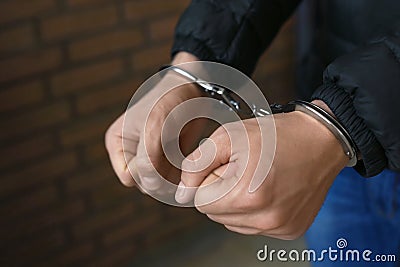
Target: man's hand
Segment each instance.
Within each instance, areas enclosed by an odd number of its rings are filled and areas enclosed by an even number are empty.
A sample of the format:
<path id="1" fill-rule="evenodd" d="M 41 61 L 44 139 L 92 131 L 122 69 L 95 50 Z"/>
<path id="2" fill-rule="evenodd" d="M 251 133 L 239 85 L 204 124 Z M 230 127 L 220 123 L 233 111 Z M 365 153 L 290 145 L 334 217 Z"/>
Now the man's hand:
<path id="1" fill-rule="evenodd" d="M 178 181 L 180 176 L 180 171 L 169 163 L 164 154 L 161 143 L 161 134 L 163 123 L 171 110 L 181 103 L 189 99 L 201 96 L 200 90 L 194 84 L 187 84 L 174 89 L 162 96 L 165 89 L 180 79 L 184 82 L 187 82 L 184 78 L 168 73 L 158 84 L 137 103 L 130 108 L 126 113 L 128 119 L 124 122 L 124 113 L 111 125 L 106 134 L 105 139 L 106 146 L 111 162 L 116 173 L 122 183 L 127 186 L 133 186 L 136 184 L 132 176 L 133 175 L 145 191 L 156 191 L 160 189 L 161 181 L 154 173 L 154 168 L 164 177 L 171 181 Z M 193 121 L 181 132 L 180 139 L 180 144 L 184 153 L 190 153 L 197 144 L 196 141 L 200 137 L 193 133 L 201 133 L 201 129 L 205 125 L 202 120 Z M 197 60 L 194 56 L 183 52 L 178 54 L 173 62 L 175 64 Z"/>
<path id="2" fill-rule="evenodd" d="M 231 151 L 231 143 L 227 132 L 235 132 L 235 123 L 238 128 L 240 122 L 229 124 L 227 130 L 219 129 L 184 161 L 183 166 L 187 171 L 182 173 L 180 186 L 176 194 L 176 200 L 180 203 L 190 201 L 194 196 L 196 206 L 200 212 L 204 213 L 211 219 L 226 226 L 230 230 L 244 234 L 260 234 L 283 239 L 293 239 L 299 237 L 308 229 L 319 210 L 332 183 L 341 169 L 345 167 L 348 159 L 345 155 L 339 142 L 331 132 L 323 125 L 308 115 L 300 112 L 293 112 L 285 114 L 278 114 L 274 116 L 276 127 L 277 142 L 275 156 L 270 170 L 265 180 L 255 192 L 249 193 L 249 186 L 253 178 L 258 160 L 262 164 L 260 137 L 260 128 L 263 132 L 263 121 L 272 119 L 267 117 L 259 119 L 262 127 L 258 126 L 256 119 L 243 120 L 250 144 L 248 153 L 237 151 Z M 207 147 L 212 143 L 215 147 L 216 155 L 213 162 L 208 167 L 201 171 L 191 172 L 191 167 L 194 171 L 199 166 L 192 161 L 207 154 Z M 231 191 L 216 201 L 208 203 L 209 195 L 228 188 L 225 184 L 232 183 L 232 179 L 238 181 Z M 241 159 L 248 154 L 248 159 Z M 248 162 L 247 166 L 240 166 Z M 198 190 L 192 189 L 199 186 Z"/>

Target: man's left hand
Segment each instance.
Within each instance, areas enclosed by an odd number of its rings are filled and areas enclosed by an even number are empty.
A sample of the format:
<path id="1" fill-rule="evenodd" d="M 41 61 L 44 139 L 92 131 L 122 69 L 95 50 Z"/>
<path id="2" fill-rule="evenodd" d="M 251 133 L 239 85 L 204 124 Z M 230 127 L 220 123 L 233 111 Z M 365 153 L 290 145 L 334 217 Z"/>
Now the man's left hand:
<path id="1" fill-rule="evenodd" d="M 221 127 L 214 132 L 200 147 L 191 153 L 183 163 L 183 170 L 180 185 L 176 193 L 176 201 L 183 203 L 188 202 L 194 198 L 197 209 L 208 216 L 212 220 L 224 225 L 229 230 L 244 234 L 259 234 L 282 239 L 294 239 L 299 237 L 306 231 L 313 221 L 323 203 L 328 191 L 336 176 L 345 166 L 348 160 L 339 142 L 335 137 L 323 124 L 306 114 L 296 111 L 294 112 L 274 115 L 276 130 L 276 149 L 271 168 L 260 187 L 254 192 L 249 192 L 249 186 L 258 166 L 255 162 L 263 162 L 261 150 L 260 137 L 263 127 L 262 121 L 273 119 L 267 117 L 258 119 L 261 123 L 259 127 L 256 119 L 251 119 L 240 122 L 230 123 L 227 130 Z M 228 132 L 235 132 L 235 126 L 239 127 L 242 122 L 248 135 L 249 145 L 249 151 L 231 151 L 231 143 Z M 196 167 L 193 160 L 201 156 L 207 156 L 209 147 L 214 147 L 215 158 L 209 166 L 200 171 L 192 172 Z M 237 182 L 231 190 L 220 198 L 210 203 L 204 200 L 207 196 L 225 188 L 224 184 L 228 184 L 239 175 Z M 240 175 L 237 170 L 243 170 Z M 240 157 L 248 157 L 246 160 Z"/>

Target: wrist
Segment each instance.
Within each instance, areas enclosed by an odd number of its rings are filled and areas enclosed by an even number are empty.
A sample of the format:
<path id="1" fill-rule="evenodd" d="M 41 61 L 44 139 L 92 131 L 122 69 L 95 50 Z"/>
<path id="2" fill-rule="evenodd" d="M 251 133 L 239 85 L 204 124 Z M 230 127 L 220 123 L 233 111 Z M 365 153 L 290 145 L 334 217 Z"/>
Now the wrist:
<path id="1" fill-rule="evenodd" d="M 174 88 L 169 92 L 184 100 L 203 96 L 203 94 L 196 84 L 189 82 L 185 78 L 175 74 L 171 72 L 169 72 L 165 74 L 165 75 L 158 85 L 157 87 L 161 87 L 162 92 L 163 91 L 167 88 Z M 176 85 L 181 84 L 178 86 Z"/>
<path id="2" fill-rule="evenodd" d="M 355 166 L 357 162 L 356 148 L 354 143 L 351 137 L 345 128 L 336 119 L 325 110 L 319 106 L 318 106 L 313 103 L 306 102 L 306 101 L 297 100 L 290 102 L 292 108 L 297 111 L 300 111 L 308 115 L 326 127 L 336 138 L 340 143 L 346 156 L 349 158 L 348 166 Z"/>
<path id="3" fill-rule="evenodd" d="M 287 116 L 290 125 L 296 129 L 294 132 L 297 133 L 300 138 L 301 142 L 305 142 L 309 148 L 307 154 L 311 153 L 312 157 L 321 158 L 325 161 L 326 167 L 343 169 L 347 164 L 349 159 L 343 151 L 343 148 L 340 142 L 334 134 L 323 124 L 311 116 L 300 111 L 294 111 L 294 112 L 283 114 Z"/>
<path id="4" fill-rule="evenodd" d="M 336 118 L 334 114 L 327 104 L 321 100 L 316 99 L 311 102 L 312 103 L 318 106 L 327 112 L 333 117 Z"/>
<path id="5" fill-rule="evenodd" d="M 327 112 L 333 117 L 336 119 L 337 119 L 334 113 L 333 112 L 326 103 L 321 100 L 317 99 L 316 99 L 311 102 L 312 103 L 318 106 L 323 109 Z M 357 160 L 361 160 L 362 158 L 361 154 L 358 150 L 357 152 Z"/>
<path id="6" fill-rule="evenodd" d="M 198 61 L 200 60 L 195 56 L 194 55 L 187 52 L 178 52 L 174 57 L 171 63 L 171 65 L 175 65 L 189 62 Z"/>
<path id="7" fill-rule="evenodd" d="M 173 72 L 174 71 L 169 71 L 164 74 L 164 80 L 178 80 L 185 81 L 184 89 L 186 95 L 191 95 L 191 98 L 200 97 L 206 95 L 195 83 L 190 81 L 188 78 Z M 191 69 L 196 69 L 202 66 L 199 64 L 190 64 L 192 62 L 199 61 L 197 57 L 187 52 L 178 52 L 174 57 L 170 65 L 165 65 L 160 69 L 165 69 L 169 67 L 179 65 L 178 68 L 189 68 L 189 71 L 194 71 Z M 185 63 L 190 63 L 186 65 Z"/>
<path id="8" fill-rule="evenodd" d="M 167 97 L 169 102 L 174 102 L 176 105 L 190 99 L 202 96 L 202 93 L 196 85 L 187 81 L 185 78 L 170 72 L 166 72 L 156 85 L 152 89 L 146 96 L 151 99 L 156 99 L 160 100 L 162 98 Z"/>

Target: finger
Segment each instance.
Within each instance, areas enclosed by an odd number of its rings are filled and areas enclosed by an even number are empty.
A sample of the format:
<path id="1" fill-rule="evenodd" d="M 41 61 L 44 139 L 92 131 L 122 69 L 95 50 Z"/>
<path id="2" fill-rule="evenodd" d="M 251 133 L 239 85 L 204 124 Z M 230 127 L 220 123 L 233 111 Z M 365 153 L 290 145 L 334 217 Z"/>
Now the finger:
<path id="1" fill-rule="evenodd" d="M 233 226 L 238 227 L 255 228 L 245 222 L 246 218 L 244 218 L 243 214 L 233 213 L 231 214 L 206 214 L 207 217 L 213 221 L 218 223 L 220 224 Z M 250 215 L 245 215 L 248 216 Z"/>
<path id="2" fill-rule="evenodd" d="M 206 136 L 210 136 L 215 129 L 215 125 L 212 121 L 205 118 L 197 118 L 188 122 L 182 129 L 180 133 L 179 146 L 184 156 L 187 156 L 197 148 L 200 141 Z"/>
<path id="3" fill-rule="evenodd" d="M 231 231 L 234 232 L 241 234 L 248 235 L 256 235 L 260 234 L 260 232 L 259 230 L 254 228 L 240 227 L 228 225 L 224 225 L 225 227 L 226 228 Z"/>
<path id="4" fill-rule="evenodd" d="M 252 228 L 259 229 L 263 231 L 267 231 L 273 234 L 279 234 L 283 226 L 276 224 L 276 220 L 268 214 L 252 213 L 243 214 L 245 213 L 233 213 L 231 214 L 207 214 L 207 217 L 216 222 L 221 224 L 234 226 L 239 227 Z"/>
<path id="5" fill-rule="evenodd" d="M 232 197 L 231 192 L 239 180 L 238 178 L 238 161 L 232 161 L 213 170 L 211 174 L 207 176 L 196 192 L 194 204 L 199 211 L 203 213 L 221 214 L 234 213 L 238 211 L 231 209 L 232 203 Z"/>
<path id="6" fill-rule="evenodd" d="M 110 127 L 106 133 L 105 138 L 105 145 L 108 152 L 111 163 L 114 170 L 122 184 L 129 187 L 135 185 L 135 181 L 133 180 L 128 168 L 127 167 L 127 163 L 136 153 L 137 145 L 139 140 L 134 136 L 130 136 L 131 139 L 123 141 L 122 129 L 123 121 L 123 116 L 120 116 Z M 124 148 L 127 148 L 127 152 L 124 152 Z M 127 145 L 123 146 L 125 142 Z"/>
<path id="7" fill-rule="evenodd" d="M 272 234 L 263 232 L 258 229 L 254 228 L 242 227 L 233 226 L 229 225 L 224 225 L 226 229 L 231 230 L 229 231 L 235 232 L 240 234 L 249 235 L 261 235 L 270 237 L 283 240 L 292 240 L 296 239 L 291 235 L 283 234 Z"/>
<path id="8" fill-rule="evenodd" d="M 131 187 L 135 185 L 136 185 L 136 183 L 133 177 L 135 177 L 134 174 L 134 169 L 130 168 L 128 168 L 128 166 L 125 160 L 126 153 L 122 151 L 116 151 L 118 152 L 113 152 L 109 153 L 109 157 L 113 168 L 119 179 L 124 186 Z M 129 154 L 129 158 L 133 158 L 133 154 Z"/>
<path id="9" fill-rule="evenodd" d="M 282 239 L 293 239 L 293 237 L 300 236 L 298 233 L 294 232 L 290 225 L 277 221 L 277 218 L 271 214 L 265 213 L 258 213 L 246 214 L 240 213 L 242 214 L 207 214 L 207 217 L 216 222 L 223 225 L 228 225 L 232 227 L 247 229 L 254 229 L 258 230 L 258 232 L 269 236 L 278 237 L 278 236 Z M 295 227 L 302 229 L 307 229 L 307 227 Z"/>
<path id="10" fill-rule="evenodd" d="M 124 154 L 126 161 L 127 166 L 126 167 L 129 174 L 129 178 L 130 178 L 132 184 L 138 186 L 139 190 L 143 192 L 143 190 L 137 185 L 140 183 L 139 176 L 137 172 L 137 167 L 136 169 L 135 162 L 136 156 L 126 152 L 124 152 Z"/>
<path id="11" fill-rule="evenodd" d="M 183 204 L 193 200 L 197 188 L 213 170 L 229 162 L 231 154 L 230 143 L 229 137 L 226 131 L 220 127 L 182 162 L 182 170 L 181 181 L 175 196 L 176 202 Z"/>
<path id="12" fill-rule="evenodd" d="M 154 147 L 153 145 L 149 145 L 145 142 L 145 138 L 141 138 L 138 147 L 137 156 L 135 159 L 135 163 L 134 165 L 139 176 L 141 184 L 145 190 L 154 191 L 160 188 L 161 184 L 161 178 L 157 171 L 158 163 L 163 154 L 159 153 L 158 148 Z"/>

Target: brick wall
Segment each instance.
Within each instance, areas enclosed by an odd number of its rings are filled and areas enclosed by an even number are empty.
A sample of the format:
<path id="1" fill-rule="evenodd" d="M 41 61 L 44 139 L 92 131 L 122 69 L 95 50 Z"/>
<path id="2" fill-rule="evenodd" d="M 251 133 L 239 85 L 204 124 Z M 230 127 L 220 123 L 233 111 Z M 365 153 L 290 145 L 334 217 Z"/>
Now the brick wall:
<path id="1" fill-rule="evenodd" d="M 124 109 L 134 91 L 143 80 L 151 74 L 162 64 L 168 62 L 173 28 L 179 15 L 187 4 L 188 0 L 165 1 L 161 0 L 1 0 L 0 5 L 0 113 L 1 120 L 0 143 L 0 164 L 1 176 L 0 197 L 1 223 L 0 262 L 1 266 L 37 265 L 46 266 L 69 265 L 100 266 L 120 266 L 128 263 L 135 257 L 155 246 L 160 246 L 179 232 L 183 235 L 192 228 L 209 222 L 204 217 L 189 209 L 179 209 L 166 206 L 140 194 L 137 190 L 127 189 L 120 185 L 109 164 L 103 144 L 103 136 L 107 127 Z M 255 76 L 257 81 L 270 98 L 280 101 L 290 98 L 293 81 L 293 29 L 291 21 L 284 28 L 279 37 L 263 58 Z"/>

